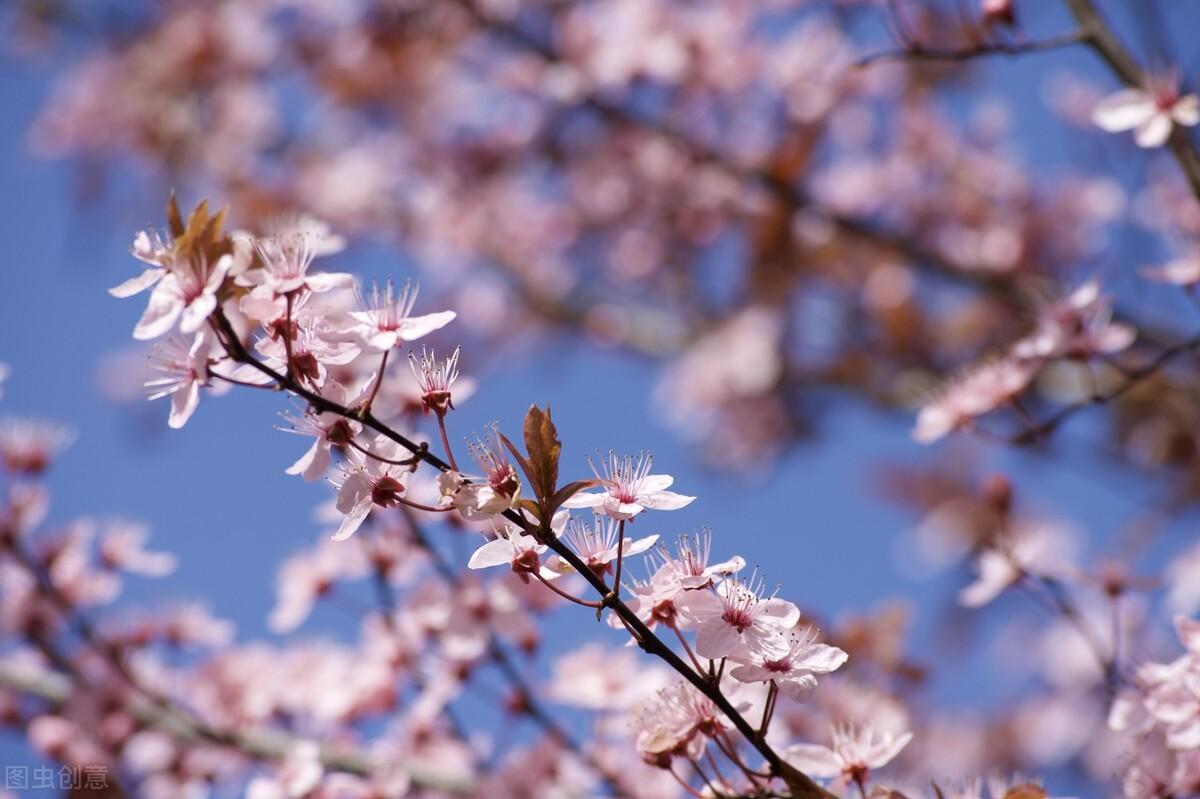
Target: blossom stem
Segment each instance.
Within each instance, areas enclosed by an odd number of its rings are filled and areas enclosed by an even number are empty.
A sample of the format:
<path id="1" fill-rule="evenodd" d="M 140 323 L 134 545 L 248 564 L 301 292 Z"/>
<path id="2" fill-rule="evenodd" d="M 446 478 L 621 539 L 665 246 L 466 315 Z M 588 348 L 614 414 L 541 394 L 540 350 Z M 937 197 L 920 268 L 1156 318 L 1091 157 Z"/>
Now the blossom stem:
<path id="1" fill-rule="evenodd" d="M 625 536 L 625 520 L 621 519 L 618 524 L 617 558 L 612 592 L 615 599 L 619 598 L 621 583 Z"/>
<path id="2" fill-rule="evenodd" d="M 276 386 L 257 384 L 232 378 L 215 372 L 210 371 L 209 376 L 231 384 L 250 388 L 261 389 L 276 390 Z"/>
<path id="3" fill-rule="evenodd" d="M 286 304 L 285 327 L 283 336 L 284 340 L 286 363 L 286 374 L 289 379 L 294 379 L 292 343 L 293 292 L 288 292 L 286 296 Z"/>
<path id="4" fill-rule="evenodd" d="M 454 471 L 459 471 L 452 449 L 450 445 L 445 424 L 445 413 L 439 410 L 434 413 L 437 417 L 439 430 L 445 454 L 451 466 Z"/>
<path id="5" fill-rule="evenodd" d="M 762 718 L 759 729 L 759 736 L 765 736 L 770 724 L 778 694 L 778 688 L 776 682 L 772 681 L 769 683 L 768 695 L 764 706 Z"/>
<path id="6" fill-rule="evenodd" d="M 699 799 L 705 799 L 703 794 L 702 794 L 676 773 L 672 767 L 668 767 L 667 771 L 684 790 L 690 795 Z"/>
<path id="7" fill-rule="evenodd" d="M 415 456 L 404 459 L 391 459 L 384 457 L 372 452 L 356 442 L 352 439 L 348 439 L 347 444 L 353 448 L 373 459 L 381 462 L 399 466 L 414 466 L 420 461 Z"/>
<path id="8" fill-rule="evenodd" d="M 543 577 L 536 571 L 529 572 L 545 586 L 561 597 L 577 604 L 596 609 L 603 608 L 603 603 L 597 601 L 585 600 L 574 596 L 560 589 L 551 582 Z"/>
<path id="9" fill-rule="evenodd" d="M 402 504 L 415 509 L 435 513 L 448 513 L 455 509 L 451 507 L 443 507 L 433 506 L 417 502 L 401 497 L 396 497 L 397 501 Z"/>
<path id="10" fill-rule="evenodd" d="M 369 414 L 372 405 L 381 387 L 384 377 L 390 351 L 390 349 L 384 351 L 380 364 L 379 371 L 370 394 L 360 408 L 363 415 Z"/>
<path id="11" fill-rule="evenodd" d="M 680 642 L 684 650 L 687 654 L 696 670 L 698 674 L 703 674 L 704 670 L 701 666 L 692 649 L 688 643 L 686 638 L 673 623 L 670 627 Z"/>

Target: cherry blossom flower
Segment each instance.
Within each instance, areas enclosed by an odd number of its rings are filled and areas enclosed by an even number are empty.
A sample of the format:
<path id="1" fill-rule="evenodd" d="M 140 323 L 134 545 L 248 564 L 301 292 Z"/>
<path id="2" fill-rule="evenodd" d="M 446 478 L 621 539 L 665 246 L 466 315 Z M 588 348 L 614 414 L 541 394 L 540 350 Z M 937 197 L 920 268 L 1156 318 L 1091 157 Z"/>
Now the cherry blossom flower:
<path id="1" fill-rule="evenodd" d="M 262 264 L 261 268 L 246 270 L 237 277 L 237 284 L 249 287 L 264 287 L 276 296 L 288 295 L 303 289 L 316 293 L 321 293 L 335 289 L 355 287 L 354 277 L 347 273 L 308 273 L 312 260 L 320 253 L 320 244 L 313 235 L 303 232 L 292 232 L 254 239 L 253 244 Z"/>
<path id="2" fill-rule="evenodd" d="M 785 649 L 781 652 L 776 647 L 733 656 L 733 660 L 740 663 L 730 671 L 732 677 L 743 682 L 774 682 L 784 694 L 795 701 L 800 701 L 818 684 L 815 675 L 833 672 L 846 662 L 848 654 L 839 648 L 818 642 L 818 634 L 813 627 L 778 632 L 784 640 Z"/>
<path id="3" fill-rule="evenodd" d="M 217 293 L 235 263 L 233 254 L 222 255 L 211 265 L 205 253 L 196 253 L 186 258 L 173 258 L 169 267 L 152 281 L 118 286 L 109 293 L 124 298 L 154 285 L 147 308 L 134 329 L 134 338 L 141 340 L 154 339 L 170 331 L 178 322 L 180 331 L 185 334 L 195 334 L 217 307 Z M 153 269 L 142 274 L 152 273 Z"/>
<path id="4" fill-rule="evenodd" d="M 1121 132 L 1135 129 L 1135 141 L 1141 148 L 1156 148 L 1166 143 L 1175 125 L 1191 127 L 1200 122 L 1200 101 L 1195 94 L 1179 95 L 1177 76 L 1169 76 L 1152 81 L 1148 89 L 1130 88 L 1121 90 L 1105 98 L 1092 112 L 1092 122 L 1107 132 Z"/>
<path id="5" fill-rule="evenodd" d="M 176 558 L 169 553 L 148 551 L 144 548 L 144 544 L 149 535 L 149 528 L 141 524 L 124 521 L 109 522 L 102 532 L 99 544 L 99 554 L 103 563 L 110 568 L 151 577 L 159 577 L 167 575 L 176 569 Z"/>
<path id="6" fill-rule="evenodd" d="M 1175 613 L 1191 615 L 1200 610 L 1200 543 L 1192 546 L 1174 559 L 1167 567 L 1165 577 L 1168 591 L 1166 601 L 1167 606 Z"/>
<path id="7" fill-rule="evenodd" d="M 165 236 L 157 231 L 140 231 L 135 237 L 131 250 L 134 257 L 150 265 L 141 275 L 130 279 L 109 290 L 110 295 L 119 298 L 129 297 L 148 289 L 164 277 L 173 263 L 174 255 L 174 241 L 169 235 Z"/>
<path id="8" fill-rule="evenodd" d="M 547 550 L 547 546 L 538 542 L 530 535 L 518 531 L 499 534 L 493 539 L 486 542 L 473 553 L 467 564 L 469 569 L 481 569 L 508 564 L 521 580 L 528 582 L 530 574 L 541 574 L 544 579 L 552 579 L 559 576 L 558 572 L 551 571 L 542 566 L 540 556 Z"/>
<path id="9" fill-rule="evenodd" d="M 985 549 L 978 555 L 976 579 L 959 593 L 959 602 L 968 607 L 980 607 L 990 602 L 1006 589 L 1015 584 L 1027 574 L 1046 577 L 1063 577 L 1071 572 L 1068 543 L 1059 528 L 1051 524 L 1039 522 L 1024 522 L 1019 524 L 993 546 Z"/>
<path id="10" fill-rule="evenodd" d="M 971 368 L 944 387 L 938 397 L 920 408 L 912 436 L 915 441 L 925 444 L 933 443 L 954 431 L 969 427 L 975 419 L 1018 397 L 1031 383 L 1037 372 L 1037 364 L 1031 361 L 1014 358 L 1001 358 Z"/>
<path id="11" fill-rule="evenodd" d="M 388 351 L 404 342 L 414 341 L 445 326 L 457 316 L 453 311 L 438 312 L 421 316 L 411 316 L 419 291 L 415 284 L 407 283 L 396 293 L 393 284 L 389 281 L 381 291 L 378 285 L 372 285 L 370 296 L 364 300 L 365 310 L 349 312 L 351 323 L 341 331 L 360 343 L 364 349 L 380 352 Z"/>
<path id="12" fill-rule="evenodd" d="M 453 471 L 444 472 L 439 476 L 438 481 L 442 504 L 452 505 L 466 518 L 472 520 L 487 519 L 517 507 L 520 500 L 521 483 L 515 468 L 510 461 L 497 424 L 493 423 L 486 428 L 483 435 L 468 441 L 468 450 L 482 473 L 482 478 L 474 479 Z"/>
<path id="13" fill-rule="evenodd" d="M 1042 359 L 1065 358 L 1085 360 L 1095 355 L 1109 355 L 1128 349 L 1136 337 L 1136 331 L 1130 326 L 1112 321 L 1112 304 L 1109 298 L 1101 295 L 1098 282 L 1090 279 L 1066 297 L 1047 305 L 1039 311 L 1036 330 L 1013 346 L 1013 352 L 1016 357 L 1024 359 Z"/>
<path id="14" fill-rule="evenodd" d="M 410 368 L 418 383 L 422 405 L 425 411 L 443 415 L 454 408 L 451 388 L 458 377 L 458 360 L 461 348 L 456 348 L 448 358 L 440 361 L 433 351 L 427 352 L 423 346 L 419 359 L 413 352 L 409 353 Z"/>
<path id="15" fill-rule="evenodd" d="M 624 559 L 645 552 L 658 541 L 658 534 L 636 539 L 626 537 L 620 546 L 620 521 L 598 514 L 593 514 L 591 524 L 576 518 L 568 519 L 562 538 L 581 560 L 596 573 L 606 573 L 610 570 L 609 564 L 617 559 L 619 553 Z M 573 573 L 575 569 L 566 561 L 555 554 L 548 562 L 548 568 L 559 574 Z"/>
<path id="16" fill-rule="evenodd" d="M 697 759 L 705 747 L 705 736 L 712 736 L 732 726 L 727 718 L 709 699 L 685 682 L 679 681 L 659 691 L 657 696 L 636 713 L 632 721 L 637 749 L 646 761 L 655 765 L 668 766 L 672 756 L 678 754 L 691 759 Z"/>
<path id="17" fill-rule="evenodd" d="M 650 474 L 654 459 L 649 453 L 644 452 L 637 456 L 620 456 L 610 451 L 608 458 L 600 461 L 600 469 L 590 457 L 589 464 L 599 483 L 605 490 L 599 493 L 578 492 L 564 503 L 564 507 L 573 509 L 592 508 L 618 520 L 631 520 L 644 509 L 671 510 L 683 508 L 696 499 L 666 490 L 674 483 L 670 475 Z"/>
<path id="18" fill-rule="evenodd" d="M 780 653 L 789 647 L 784 633 L 797 624 L 800 614 L 796 605 L 773 596 L 763 597 L 763 580 L 756 571 L 749 579 L 731 578 L 723 581 L 713 589 L 687 592 L 676 601 L 680 610 L 697 627 L 695 650 L 703 658 L 714 659 L 757 652 Z"/>
<path id="19" fill-rule="evenodd" d="M 318 598 L 328 593 L 339 580 L 354 580 L 366 575 L 370 569 L 363 548 L 340 545 L 326 537 L 319 541 L 314 549 L 300 552 L 288 558 L 278 570 L 276 603 L 268 618 L 268 627 L 276 633 L 288 632 L 299 626 L 308 616 Z"/>
<path id="20" fill-rule="evenodd" d="M 1160 267 L 1146 267 L 1141 270 L 1142 274 L 1149 279 L 1165 283 L 1191 288 L 1200 284 L 1200 252 L 1190 252 L 1180 257 L 1175 259 Z"/>
<path id="21" fill-rule="evenodd" d="M 881 768 L 893 760 L 912 739 L 912 732 L 897 734 L 865 725 L 860 727 L 836 726 L 831 730 L 831 743 L 829 747 L 812 744 L 796 744 L 787 749 L 784 756 L 791 765 L 812 776 L 823 778 L 837 778 L 862 784 L 868 780 L 870 771 Z"/>
<path id="22" fill-rule="evenodd" d="M 7 418 L 0 421 L 0 460 L 8 471 L 14 474 L 37 475 L 45 471 L 58 453 L 70 445 L 75 440 L 75 432 L 68 427 L 50 422 L 28 419 Z"/>
<path id="23" fill-rule="evenodd" d="M 149 401 L 169 396 L 172 404 L 167 424 L 174 429 L 182 428 L 190 418 L 198 406 L 200 387 L 208 385 L 209 375 L 211 342 L 206 332 L 198 332 L 190 345 L 178 337 L 172 337 L 156 346 L 150 362 L 150 369 L 158 375 L 146 381 L 145 387 Z"/>
<path id="24" fill-rule="evenodd" d="M 745 566 L 745 560 L 739 556 L 712 565 L 708 563 L 711 551 L 711 530 L 706 528 L 693 535 L 683 534 L 678 537 L 675 555 L 662 543 L 650 557 L 661 563 L 656 572 L 656 580 L 660 571 L 676 581 L 681 590 L 696 590 L 710 587 L 718 578 L 737 573 Z"/>
<path id="25" fill-rule="evenodd" d="M 279 428 L 287 432 L 313 437 L 314 441 L 307 451 L 294 463 L 285 470 L 287 474 L 302 476 L 306 481 L 315 481 L 324 475 L 329 467 L 333 448 L 347 447 L 362 431 L 361 423 L 334 412 L 316 412 L 309 406 L 301 416 L 284 415 L 284 419 L 290 423 L 290 427 Z M 339 402 L 344 399 L 343 392 L 335 388 L 330 398 Z"/>
<path id="26" fill-rule="evenodd" d="M 333 481 L 338 490 L 336 508 L 345 516 L 334 536 L 334 540 L 340 541 L 350 537 L 360 526 L 374 507 L 391 508 L 399 504 L 401 496 L 406 490 L 405 482 L 412 470 L 408 467 L 395 465 L 363 454 L 357 449 L 346 451 L 346 461 L 340 465 L 340 476 Z M 383 436 L 378 436 L 369 448 L 373 453 L 390 460 L 398 460 L 404 454 L 398 445 Z"/>

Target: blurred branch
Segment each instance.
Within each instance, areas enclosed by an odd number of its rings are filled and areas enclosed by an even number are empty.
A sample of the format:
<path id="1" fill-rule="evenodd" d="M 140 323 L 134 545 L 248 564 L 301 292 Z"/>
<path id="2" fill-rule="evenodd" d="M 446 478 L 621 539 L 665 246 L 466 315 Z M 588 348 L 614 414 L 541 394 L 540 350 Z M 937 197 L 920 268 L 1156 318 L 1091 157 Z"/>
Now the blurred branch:
<path id="1" fill-rule="evenodd" d="M 186 743 L 211 742 L 216 735 L 227 745 L 256 760 L 280 761 L 304 740 L 276 730 L 239 731 L 231 735 L 214 729 L 175 709 L 152 702 L 129 698 L 124 707 L 139 722 L 168 733 L 177 740 Z M 67 703 L 77 686 L 72 678 L 56 671 L 40 671 L 0 661 L 0 686 L 59 705 Z M 319 761 L 329 770 L 366 777 L 373 773 L 376 764 L 364 753 L 348 747 L 323 745 L 319 751 Z M 471 786 L 460 781 L 418 768 L 406 766 L 406 772 L 416 785 L 454 792 L 468 792 Z"/>
<path id="2" fill-rule="evenodd" d="M 889 51 L 884 51 L 868 55 L 856 62 L 854 67 L 861 68 L 878 62 L 893 61 L 925 61 L 964 62 L 984 57 L 999 55 L 1011 57 L 1065 48 L 1088 41 L 1088 36 L 1083 30 L 1078 30 L 1042 40 L 1015 43 L 1001 42 L 985 42 L 959 49 L 943 49 L 929 48 L 916 44 Z"/>

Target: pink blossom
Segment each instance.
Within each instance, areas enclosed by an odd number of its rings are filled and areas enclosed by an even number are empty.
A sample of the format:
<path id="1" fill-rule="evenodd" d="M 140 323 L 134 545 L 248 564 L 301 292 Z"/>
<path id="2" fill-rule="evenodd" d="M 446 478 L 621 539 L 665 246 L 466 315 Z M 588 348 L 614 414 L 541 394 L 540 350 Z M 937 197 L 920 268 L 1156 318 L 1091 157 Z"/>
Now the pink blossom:
<path id="1" fill-rule="evenodd" d="M 777 653 L 788 648 L 786 632 L 799 621 L 799 609 L 793 604 L 773 596 L 763 597 L 763 579 L 756 573 L 747 579 L 728 578 L 712 589 L 686 592 L 676 603 L 681 611 L 697 629 L 695 645 L 696 653 L 705 658 L 714 659 L 760 652 Z"/>
<path id="2" fill-rule="evenodd" d="M 15 474 L 38 475 L 45 471 L 51 464 L 55 456 L 74 441 L 75 432 L 68 427 L 50 422 L 28 419 L 7 418 L 0 421 L 0 460 L 8 471 Z"/>
<path id="3" fill-rule="evenodd" d="M 279 428 L 287 432 L 313 437 L 314 441 L 307 451 L 294 463 L 285 470 L 287 474 L 300 475 L 307 481 L 318 480 L 328 469 L 334 448 L 347 447 L 361 433 L 362 427 L 360 423 L 335 412 L 318 412 L 307 406 L 302 416 L 283 416 L 291 427 Z M 339 402 L 345 399 L 343 392 L 335 388 L 329 398 Z"/>
<path id="4" fill-rule="evenodd" d="M 1031 361 L 1012 358 L 1002 358 L 971 368 L 944 387 L 937 398 L 923 406 L 919 411 L 912 437 L 919 443 L 932 443 L 957 430 L 969 427 L 976 419 L 1013 400 L 1030 385 L 1037 371 L 1037 365 Z"/>
<path id="5" fill-rule="evenodd" d="M 731 676 L 742 682 L 773 682 L 787 696 L 799 702 L 818 684 L 815 675 L 833 672 L 846 662 L 848 654 L 839 648 L 818 642 L 818 635 L 813 627 L 778 632 L 782 640 L 783 650 L 777 645 L 765 650 L 757 650 L 734 656 L 733 661 L 740 663 L 730 671 Z"/>
<path id="6" fill-rule="evenodd" d="M 457 316 L 453 311 L 438 312 L 421 316 L 412 316 L 411 312 L 416 302 L 418 290 L 415 284 L 405 283 L 397 295 L 390 280 L 381 291 L 377 285 L 373 285 L 369 298 L 364 300 L 365 310 L 349 312 L 350 324 L 342 329 L 342 333 L 353 338 L 365 349 L 381 352 L 390 350 L 404 342 L 411 342 L 442 328 Z"/>
<path id="7" fill-rule="evenodd" d="M 670 475 L 649 474 L 653 464 L 652 455 L 644 452 L 637 456 L 619 456 L 610 451 L 608 458 L 601 461 L 599 469 L 589 457 L 589 464 L 604 491 L 599 493 L 578 492 L 564 503 L 564 507 L 573 509 L 592 508 L 618 520 L 632 519 L 644 509 L 671 510 L 683 508 L 696 499 L 666 490 L 674 483 Z"/>
<path id="8" fill-rule="evenodd" d="M 200 387 L 208 385 L 211 343 L 206 331 L 199 331 L 190 345 L 177 337 L 172 337 L 156 346 L 149 367 L 159 376 L 148 379 L 145 385 L 148 399 L 153 400 L 168 396 L 171 398 L 171 409 L 168 421 L 169 426 L 174 429 L 182 428 L 191 417 L 198 405 Z"/>
<path id="9" fill-rule="evenodd" d="M 731 726 L 727 718 L 709 699 L 685 682 L 679 681 L 659 691 L 657 697 L 645 705 L 633 718 L 636 750 L 649 762 L 656 764 L 667 764 L 672 756 L 678 754 L 694 759 L 699 757 L 705 747 L 705 737 L 717 734 Z"/>
<path id="10" fill-rule="evenodd" d="M 1200 122 L 1200 101 L 1195 94 L 1179 95 L 1178 78 L 1168 77 L 1153 82 L 1149 89 L 1129 88 L 1121 90 L 1105 98 L 1092 112 L 1092 121 L 1099 127 L 1108 132 L 1135 130 L 1135 140 L 1141 148 L 1156 148 L 1166 143 L 1175 125 L 1191 127 Z"/>
<path id="11" fill-rule="evenodd" d="M 456 347 L 450 356 L 443 360 L 439 360 L 433 351 L 427 352 L 423 346 L 419 360 L 415 353 L 409 352 L 410 367 L 419 387 L 422 405 L 425 411 L 443 415 L 453 408 L 452 387 L 458 377 L 458 360 L 461 349 Z"/>
<path id="12" fill-rule="evenodd" d="M 609 572 L 609 564 L 617 559 L 619 553 L 624 559 L 645 552 L 658 541 L 658 535 L 653 535 L 635 539 L 627 536 L 621 543 L 620 522 L 615 519 L 594 513 L 590 524 L 576 518 L 569 518 L 562 539 L 589 568 L 598 573 Z M 548 568 L 560 574 L 574 573 L 574 568 L 566 561 L 555 554 L 548 563 Z"/>
<path id="13" fill-rule="evenodd" d="M 1042 308 L 1039 312 L 1037 326 L 1034 332 L 1013 345 L 1013 355 L 1023 359 L 1042 359 L 1069 358 L 1082 360 L 1097 355 L 1106 355 L 1120 352 L 1131 346 L 1136 336 L 1136 331 L 1128 325 L 1112 321 L 1112 304 L 1110 299 L 1101 294 L 1098 281 L 1088 280 L 1067 296 Z"/>
<path id="14" fill-rule="evenodd" d="M 824 778 L 838 778 L 865 784 L 871 770 L 882 768 L 894 759 L 913 738 L 911 731 L 901 734 L 880 730 L 868 725 L 858 727 L 836 726 L 830 731 L 831 743 L 829 747 L 812 744 L 796 744 L 786 749 L 785 758 L 791 765 L 812 776 Z"/>
<path id="15" fill-rule="evenodd" d="M 521 482 L 516 470 L 510 461 L 497 424 L 493 423 L 486 428 L 484 434 L 468 442 L 468 450 L 482 474 L 482 478 L 470 478 L 454 471 L 443 472 L 437 480 L 443 504 L 452 505 L 466 518 L 472 520 L 487 519 L 517 507 L 520 500 Z"/>
<path id="16" fill-rule="evenodd" d="M 340 476 L 333 481 L 339 489 L 336 504 L 337 510 L 345 516 L 334 536 L 334 540 L 341 541 L 351 536 L 360 526 L 374 507 L 389 508 L 399 505 L 401 496 L 406 490 L 405 482 L 412 471 L 409 467 L 399 466 L 365 455 L 357 449 L 350 449 L 345 453 L 346 461 L 339 466 Z M 367 449 L 387 460 L 398 460 L 405 454 L 400 447 L 386 437 L 380 436 Z"/>
<path id="17" fill-rule="evenodd" d="M 1190 252 L 1180 257 L 1175 259 L 1160 267 L 1146 267 L 1141 270 L 1143 275 L 1149 279 L 1161 282 L 1187 287 L 1193 287 L 1200 283 L 1200 252 Z"/>
<path id="18" fill-rule="evenodd" d="M 292 294 L 302 289 L 317 293 L 343 288 L 353 288 L 355 284 L 353 276 L 347 273 L 308 273 L 312 260 L 321 252 L 321 244 L 313 234 L 303 231 L 284 233 L 253 239 L 253 244 L 263 267 L 245 271 L 236 278 L 239 285 L 251 287 L 263 286 L 276 296 Z"/>
<path id="19" fill-rule="evenodd" d="M 154 285 L 147 308 L 134 329 L 134 339 L 145 340 L 156 338 L 170 331 L 178 322 L 180 331 L 185 334 L 196 333 L 217 306 L 217 293 L 235 263 L 233 255 L 221 255 L 213 265 L 202 252 L 185 259 L 173 258 L 169 266 L 159 274 L 152 269 L 143 272 L 143 277 L 114 288 L 110 293 L 118 297 L 128 297 Z M 154 280 L 145 277 L 149 274 Z"/>
<path id="20" fill-rule="evenodd" d="M 149 528 L 138 523 L 114 521 L 105 526 L 100 538 L 99 552 L 103 562 L 108 567 L 131 573 L 154 577 L 166 576 L 176 569 L 176 558 L 169 553 L 148 551 L 143 546 L 149 535 Z"/>

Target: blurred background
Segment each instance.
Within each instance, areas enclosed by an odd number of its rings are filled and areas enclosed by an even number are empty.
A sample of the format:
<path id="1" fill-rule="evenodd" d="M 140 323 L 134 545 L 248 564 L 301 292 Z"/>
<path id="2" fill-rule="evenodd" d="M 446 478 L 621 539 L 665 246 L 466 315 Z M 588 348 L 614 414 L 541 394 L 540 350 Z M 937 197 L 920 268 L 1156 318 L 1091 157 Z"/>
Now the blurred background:
<path id="1" fill-rule="evenodd" d="M 166 194 L 229 205 L 232 227 L 252 230 L 277 212 L 302 209 L 327 220 L 350 244 L 322 266 L 367 277 L 421 280 L 420 310 L 457 309 L 461 320 L 437 335 L 438 347 L 463 344 L 462 367 L 480 386 L 449 420 L 455 441 L 494 420 L 515 431 L 529 403 L 550 404 L 565 442 L 564 469 L 584 476 L 590 451 L 649 449 L 680 491 L 700 497 L 687 509 L 638 521 L 639 532 L 673 535 L 709 525 L 718 556 L 741 554 L 826 627 L 885 627 L 914 676 L 904 689 L 948 718 L 975 719 L 1033 704 L 1055 655 L 1014 642 L 1036 640 L 1045 618 L 1019 594 L 968 614 L 954 599 L 971 575 L 957 506 L 983 496 L 990 476 L 1007 475 L 1020 509 L 1068 529 L 1088 569 L 1120 557 L 1151 573 L 1194 537 L 1199 403 L 1189 374 L 1172 374 L 1122 402 L 1077 413 L 1045 446 L 1021 447 L 964 433 L 927 448 L 910 439 L 916 409 L 944 378 L 1027 330 L 1039 303 L 1094 276 L 1117 298 L 1118 313 L 1148 331 L 1139 348 L 1195 334 L 1195 309 L 1181 293 L 1147 282 L 1137 271 L 1186 251 L 1200 220 L 1169 157 L 1089 127 L 1090 105 L 1119 86 L 1085 48 L 949 63 L 855 62 L 901 46 L 886 2 L 677 3 L 600 0 L 580 4 L 283 0 L 148 3 L 13 1 L 1 12 L 6 52 L 0 68 L 0 209 L 5 245 L 0 278 L 0 360 L 12 366 L 0 411 L 66 421 L 79 438 L 53 470 L 53 518 L 135 516 L 152 525 L 154 546 L 178 554 L 180 567 L 169 581 L 131 581 L 124 603 L 199 599 L 237 626 L 239 641 L 266 636 L 280 560 L 328 534 L 313 513 L 332 491 L 283 474 L 306 444 L 275 429 L 283 398 L 246 391 L 203 402 L 184 432 L 167 430 L 165 405 L 140 399 L 144 351 L 129 337 L 142 303 L 111 299 L 105 290 L 135 273 L 129 247 L 136 230 L 161 224 Z M 1198 5 L 1186 0 L 1104 3 L 1117 29 L 1151 69 L 1177 68 L 1186 88 L 1196 88 Z M 974 3 L 902 2 L 907 26 L 932 47 L 970 46 L 982 30 Z M 1073 22 L 1058 2 L 1017 2 L 1019 24 L 986 35 L 1016 42 L 1069 32 Z M 1068 793 L 1088 785 L 1083 742 L 1016 762 Z M 616 641 L 586 613 L 553 615 L 534 674 L 582 640 Z M 1039 417 L 1080 395 L 1081 375 L 1065 370 L 1043 377 L 1032 412 Z M 1073 719 L 1066 707 L 1008 720 L 1015 741 Z M 321 607 L 302 634 L 335 637 L 356 623 Z M 4 763 L 38 760 L 14 735 L 0 749 Z M 1137 609 L 1161 625 L 1171 614 L 1153 593 Z"/>

